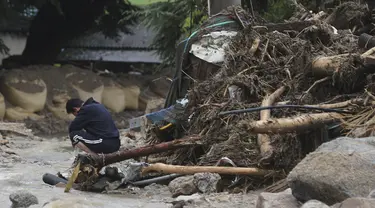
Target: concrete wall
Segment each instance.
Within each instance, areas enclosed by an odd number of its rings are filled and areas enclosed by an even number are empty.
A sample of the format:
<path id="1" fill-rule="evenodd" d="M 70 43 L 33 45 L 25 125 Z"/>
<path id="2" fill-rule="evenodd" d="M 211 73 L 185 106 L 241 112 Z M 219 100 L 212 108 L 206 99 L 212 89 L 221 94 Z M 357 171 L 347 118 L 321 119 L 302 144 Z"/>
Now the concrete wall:
<path id="1" fill-rule="evenodd" d="M 21 55 L 26 45 L 27 36 L 26 35 L 7 33 L 1 33 L 0 31 L 0 39 L 2 39 L 5 45 L 10 49 L 9 54 L 12 55 Z M 9 55 L 1 54 L 0 52 L 0 65 L 2 65 L 2 59 L 9 57 L 7 56 Z"/>
<path id="2" fill-rule="evenodd" d="M 235 5 L 241 5 L 241 0 L 208 0 L 209 10 L 209 16 L 214 15 L 218 13 L 222 10 L 228 7 L 228 6 Z"/>

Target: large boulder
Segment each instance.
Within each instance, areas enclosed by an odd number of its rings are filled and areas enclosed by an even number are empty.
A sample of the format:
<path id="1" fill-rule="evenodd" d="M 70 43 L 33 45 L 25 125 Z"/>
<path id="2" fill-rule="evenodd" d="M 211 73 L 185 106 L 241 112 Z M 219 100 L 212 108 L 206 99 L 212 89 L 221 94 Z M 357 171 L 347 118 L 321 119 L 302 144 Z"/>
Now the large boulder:
<path id="1" fill-rule="evenodd" d="M 136 85 L 129 85 L 131 86 L 126 86 L 124 87 L 125 101 L 125 109 L 128 110 L 138 110 L 139 108 L 139 102 L 140 88 Z"/>
<path id="2" fill-rule="evenodd" d="M 51 104 L 47 103 L 46 106 L 48 110 L 49 111 L 51 112 L 53 116 L 60 119 L 69 121 L 74 119 L 74 116 L 71 114 L 67 114 L 66 109 L 66 103 L 70 98 L 69 94 L 63 93 L 61 94 L 60 94 L 53 96 Z"/>
<path id="3" fill-rule="evenodd" d="M 73 66 L 67 65 L 62 67 L 62 70 L 66 70 L 65 78 L 69 86 L 73 87 L 78 95 L 79 98 L 84 101 L 91 97 L 93 97 L 96 101 L 101 102 L 102 102 L 102 95 L 104 88 L 103 82 L 99 76 L 92 72 L 87 70 L 83 70 Z"/>
<path id="4" fill-rule="evenodd" d="M 358 197 L 354 197 L 356 198 L 351 198 L 347 199 L 340 203 L 338 203 L 332 206 L 332 208 L 371 208 L 375 207 L 375 200 L 373 199 Z"/>
<path id="5" fill-rule="evenodd" d="M 9 198 L 12 203 L 12 208 L 27 208 L 31 206 L 39 203 L 37 197 L 30 193 L 25 191 L 19 191 L 12 193 L 9 197 Z"/>
<path id="6" fill-rule="evenodd" d="M 106 80 L 105 85 L 104 83 L 104 88 L 102 96 L 102 102 L 107 108 L 113 112 L 118 113 L 124 111 L 124 110 L 126 106 L 125 95 L 124 89 L 123 87 L 112 80 Z"/>
<path id="7" fill-rule="evenodd" d="M 19 107 L 11 107 L 6 109 L 4 118 L 8 121 L 14 121 L 12 122 L 18 121 L 22 121 L 26 119 L 30 119 L 36 121 L 41 119 L 44 118 L 44 117 L 28 111 Z"/>
<path id="8" fill-rule="evenodd" d="M 375 159 L 375 137 L 371 137 L 354 139 L 355 138 L 342 137 L 323 144 L 315 151 L 307 155 L 288 175 L 287 180 L 292 190 L 294 196 L 301 201 L 307 201 L 313 199 L 318 200 L 330 205 L 341 202 L 350 197 L 366 197 L 371 189 L 375 188 L 375 179 L 373 176 L 375 169 L 374 163 Z"/>
<path id="9" fill-rule="evenodd" d="M 45 82 L 31 71 L 13 70 L 5 74 L 0 81 L 0 90 L 3 95 L 8 102 L 15 106 L 20 107 L 30 112 L 37 112 L 43 110 L 46 102 L 47 96 L 47 87 Z"/>
<path id="10" fill-rule="evenodd" d="M 300 203 L 293 197 L 291 189 L 288 189 L 284 191 L 279 193 L 272 193 L 264 192 L 259 195 L 257 202 L 256 208 L 272 208 L 276 207 L 281 208 L 296 208 L 300 207 Z"/>
<path id="11" fill-rule="evenodd" d="M 317 200 L 311 200 L 309 201 L 304 204 L 303 205 L 301 208 L 330 208 L 330 207 L 322 202 L 321 202 Z"/>

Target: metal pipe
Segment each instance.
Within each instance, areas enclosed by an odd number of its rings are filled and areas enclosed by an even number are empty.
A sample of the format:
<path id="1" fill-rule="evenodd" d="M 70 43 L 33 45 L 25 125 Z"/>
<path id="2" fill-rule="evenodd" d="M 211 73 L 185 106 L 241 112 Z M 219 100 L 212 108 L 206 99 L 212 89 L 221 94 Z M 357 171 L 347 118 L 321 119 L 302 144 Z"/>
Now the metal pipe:
<path id="1" fill-rule="evenodd" d="M 153 183 L 162 182 L 160 181 L 170 180 L 181 176 L 183 175 L 177 174 L 169 174 L 171 175 L 160 176 L 162 177 L 157 177 L 153 178 L 140 181 L 132 182 L 131 183 L 132 185 L 139 186 L 143 186 L 148 185 Z"/>
<path id="2" fill-rule="evenodd" d="M 55 175 L 49 173 L 45 173 L 47 174 L 44 174 L 42 179 L 44 183 L 54 186 L 59 183 L 62 183 L 67 184 L 68 181 Z"/>

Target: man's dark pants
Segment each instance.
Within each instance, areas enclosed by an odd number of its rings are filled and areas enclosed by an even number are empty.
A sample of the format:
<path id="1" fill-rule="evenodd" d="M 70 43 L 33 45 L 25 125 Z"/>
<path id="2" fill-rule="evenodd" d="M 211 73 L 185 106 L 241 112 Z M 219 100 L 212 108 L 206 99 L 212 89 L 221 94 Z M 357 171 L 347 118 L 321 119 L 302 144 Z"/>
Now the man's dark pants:
<path id="1" fill-rule="evenodd" d="M 97 138 L 97 137 L 86 132 L 82 130 L 80 131 L 74 131 L 69 134 L 70 139 L 73 145 L 73 146 L 79 142 L 81 142 L 86 146 L 92 151 L 96 153 L 102 153 L 106 154 L 115 152 L 119 150 L 120 146 L 120 142 L 119 138 Z"/>

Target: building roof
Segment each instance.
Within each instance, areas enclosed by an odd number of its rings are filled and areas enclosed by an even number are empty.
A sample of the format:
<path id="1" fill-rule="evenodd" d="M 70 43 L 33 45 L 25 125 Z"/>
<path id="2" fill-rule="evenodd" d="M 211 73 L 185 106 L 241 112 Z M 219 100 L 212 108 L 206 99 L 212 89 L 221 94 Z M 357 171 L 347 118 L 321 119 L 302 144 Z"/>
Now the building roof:
<path id="1" fill-rule="evenodd" d="M 60 61 L 97 61 L 116 62 L 139 63 L 160 63 L 162 62 L 159 56 L 157 55 L 155 50 L 147 50 L 149 51 L 143 50 L 104 50 L 98 49 L 100 50 L 86 49 L 80 49 L 66 49 L 58 55 L 57 60 Z"/>
<path id="2" fill-rule="evenodd" d="M 69 41 L 64 45 L 62 50 L 57 59 L 61 61 L 96 61 L 119 62 L 132 62 L 155 63 L 160 63 L 162 62 L 160 58 L 157 54 L 155 48 L 152 48 L 152 43 L 155 33 L 144 26 L 140 24 L 131 28 L 132 34 L 127 34 L 120 32 L 117 38 L 106 37 L 102 32 L 88 32 L 81 36 Z"/>

